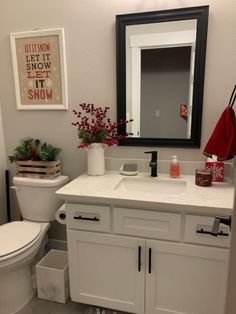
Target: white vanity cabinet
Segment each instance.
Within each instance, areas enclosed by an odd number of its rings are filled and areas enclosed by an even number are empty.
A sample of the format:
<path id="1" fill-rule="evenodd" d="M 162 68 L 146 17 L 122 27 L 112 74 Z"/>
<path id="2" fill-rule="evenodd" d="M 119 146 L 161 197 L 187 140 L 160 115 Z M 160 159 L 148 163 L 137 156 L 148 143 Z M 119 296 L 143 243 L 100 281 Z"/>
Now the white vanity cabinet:
<path id="1" fill-rule="evenodd" d="M 134 313 L 151 314 L 224 314 L 224 307 L 227 283 L 228 263 L 230 240 L 230 231 L 228 227 L 221 227 L 224 235 L 216 237 L 196 231 L 211 228 L 215 217 L 191 213 L 171 211 L 124 208 L 110 206 L 74 204 L 67 203 L 66 206 L 71 298 L 75 301 Z"/>
<path id="2" fill-rule="evenodd" d="M 68 240 L 70 279 L 71 297 L 73 301 L 96 305 L 136 313 L 144 313 L 145 272 L 139 265 L 139 254 L 143 255 L 145 246 L 145 240 L 143 239 L 120 236 L 80 231 L 68 230 Z M 144 255 L 140 259 L 144 260 Z"/>
<path id="3" fill-rule="evenodd" d="M 151 314 L 204 314 L 223 314 L 226 291 L 228 260 L 228 250 L 216 248 L 212 248 L 178 243 L 170 243 L 152 240 L 147 240 L 146 247 L 152 252 L 151 257 L 151 261 L 152 265 L 150 271 L 148 269 L 146 276 L 146 313 Z"/>

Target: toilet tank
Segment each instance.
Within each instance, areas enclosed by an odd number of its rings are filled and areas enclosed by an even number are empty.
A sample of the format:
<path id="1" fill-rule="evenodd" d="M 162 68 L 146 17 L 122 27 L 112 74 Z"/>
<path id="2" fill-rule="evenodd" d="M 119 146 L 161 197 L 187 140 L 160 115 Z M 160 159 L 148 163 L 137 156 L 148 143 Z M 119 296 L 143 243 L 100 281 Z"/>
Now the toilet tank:
<path id="1" fill-rule="evenodd" d="M 69 176 L 60 176 L 54 179 L 43 179 L 20 177 L 14 177 L 13 180 L 14 186 L 12 187 L 16 190 L 16 194 L 19 205 L 20 211 L 23 219 L 33 221 L 47 222 L 56 220 L 54 216 L 56 212 L 62 204 L 63 202 L 57 198 L 55 192 L 69 181 Z"/>

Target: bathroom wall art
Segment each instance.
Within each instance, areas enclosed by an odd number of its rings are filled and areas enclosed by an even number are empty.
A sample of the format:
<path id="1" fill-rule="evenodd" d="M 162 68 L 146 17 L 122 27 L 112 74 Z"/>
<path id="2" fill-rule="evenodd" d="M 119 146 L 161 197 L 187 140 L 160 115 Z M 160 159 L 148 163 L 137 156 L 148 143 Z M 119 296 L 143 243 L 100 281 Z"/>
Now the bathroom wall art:
<path id="1" fill-rule="evenodd" d="M 11 47 L 15 86 L 17 109 L 22 110 L 68 110 L 67 91 L 66 58 L 65 51 L 65 42 L 64 29 L 60 28 L 58 29 L 39 30 L 26 32 L 12 33 L 10 35 Z"/>

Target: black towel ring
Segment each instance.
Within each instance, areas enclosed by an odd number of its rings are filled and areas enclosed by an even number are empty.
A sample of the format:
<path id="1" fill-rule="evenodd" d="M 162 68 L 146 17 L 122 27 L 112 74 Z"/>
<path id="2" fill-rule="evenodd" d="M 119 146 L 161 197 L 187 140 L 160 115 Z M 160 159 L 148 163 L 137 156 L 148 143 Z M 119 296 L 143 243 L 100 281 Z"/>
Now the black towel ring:
<path id="1" fill-rule="evenodd" d="M 236 98 L 236 85 L 235 85 L 233 90 L 231 94 L 228 106 L 232 108 L 235 102 Z"/>

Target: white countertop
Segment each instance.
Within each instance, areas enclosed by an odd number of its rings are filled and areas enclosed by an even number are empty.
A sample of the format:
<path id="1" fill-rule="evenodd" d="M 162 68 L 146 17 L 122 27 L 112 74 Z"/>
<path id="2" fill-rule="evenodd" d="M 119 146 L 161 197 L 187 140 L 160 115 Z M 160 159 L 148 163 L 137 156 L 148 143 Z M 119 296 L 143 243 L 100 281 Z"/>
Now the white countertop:
<path id="1" fill-rule="evenodd" d="M 105 204 L 126 207 L 148 209 L 154 209 L 185 211 L 191 212 L 191 211 L 204 213 L 221 214 L 232 214 L 234 203 L 234 187 L 231 182 L 214 183 L 209 187 L 202 187 L 195 185 L 195 177 L 191 175 L 184 175 L 176 179 L 169 178 L 168 174 L 160 174 L 155 178 L 151 178 L 149 173 L 140 173 L 132 178 L 138 179 L 156 180 L 167 180 L 182 181 L 186 182 L 186 188 L 185 192 L 178 194 L 161 193 L 155 194 L 151 192 L 118 190 L 116 188 L 122 179 L 129 177 L 121 175 L 118 171 L 107 171 L 105 175 L 101 176 L 90 176 L 83 174 L 63 187 L 59 189 L 56 193 L 59 198 L 72 203 Z"/>

